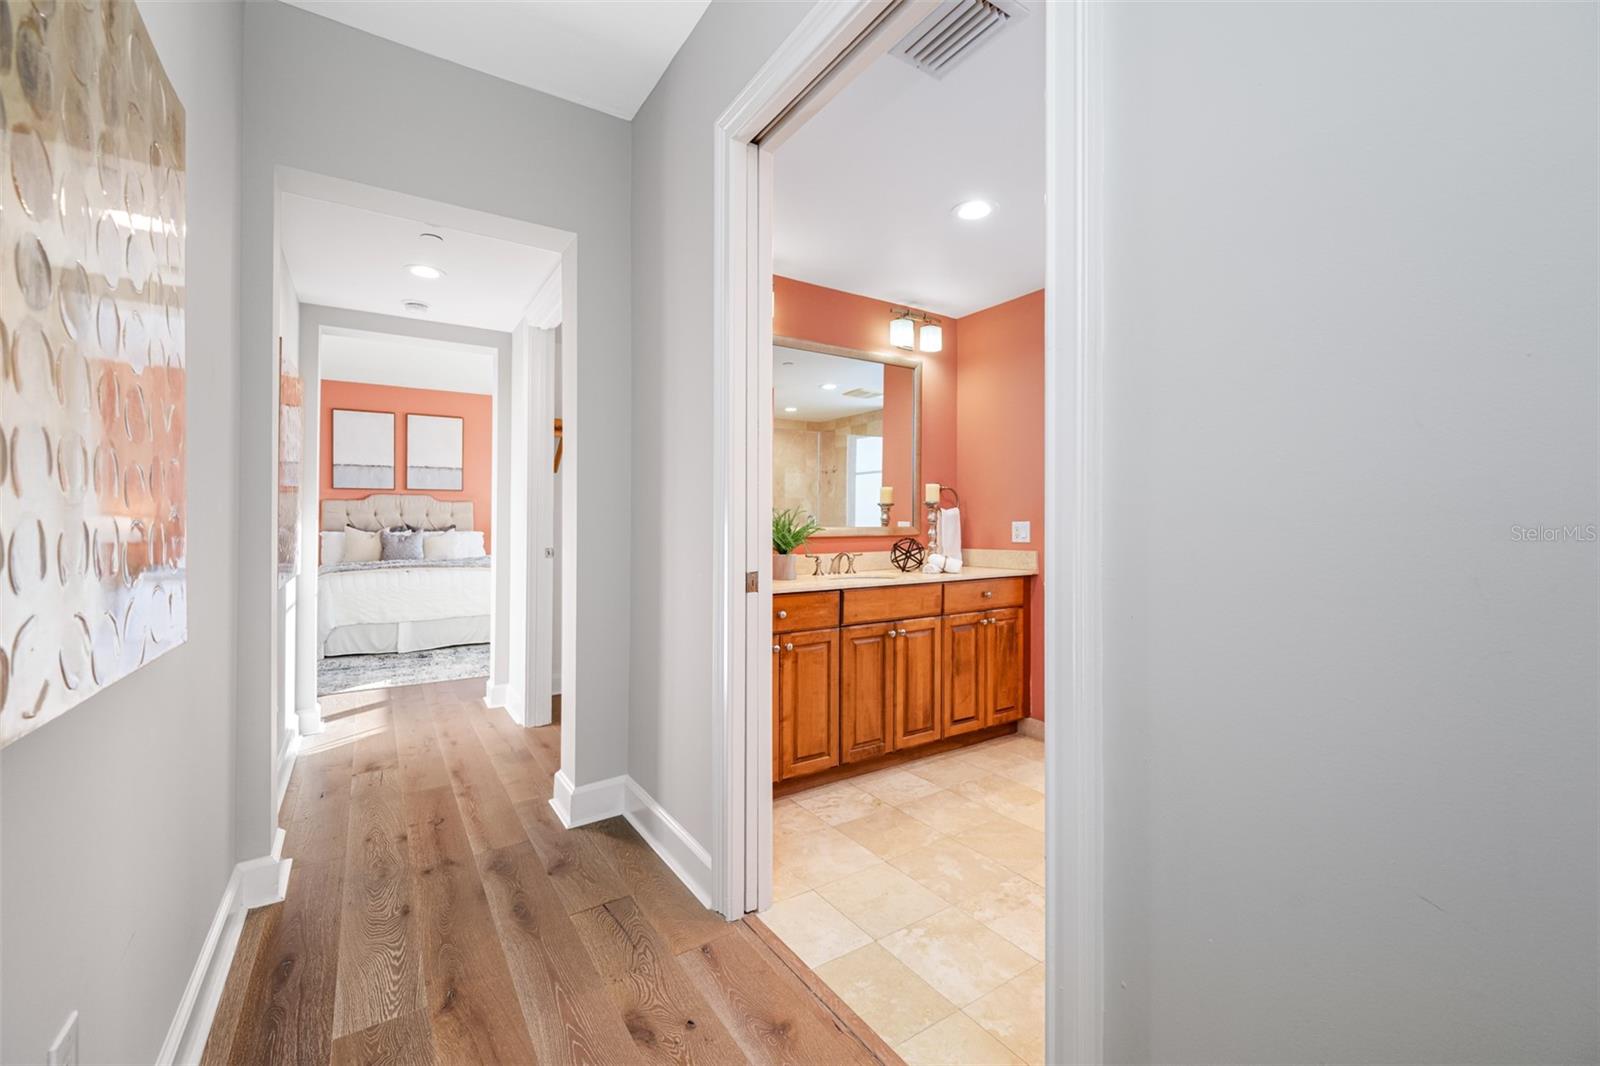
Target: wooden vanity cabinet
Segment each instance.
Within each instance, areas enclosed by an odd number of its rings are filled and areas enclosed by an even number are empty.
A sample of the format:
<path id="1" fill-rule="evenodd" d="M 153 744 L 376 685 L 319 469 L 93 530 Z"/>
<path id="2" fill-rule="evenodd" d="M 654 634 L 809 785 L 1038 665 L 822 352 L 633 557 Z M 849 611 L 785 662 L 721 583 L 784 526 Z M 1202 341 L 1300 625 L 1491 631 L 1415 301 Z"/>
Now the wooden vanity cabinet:
<path id="1" fill-rule="evenodd" d="M 782 783 L 828 771 L 880 761 L 891 754 L 976 733 L 974 741 L 988 738 L 984 731 L 1026 716 L 1025 587 L 1020 577 L 979 581 L 782 594 L 773 597 L 774 780 Z"/>
<path id="2" fill-rule="evenodd" d="M 775 635 L 773 656 L 774 772 L 775 780 L 788 780 L 827 770 L 840 765 L 840 728 L 839 699 L 841 637 L 838 628 Z"/>

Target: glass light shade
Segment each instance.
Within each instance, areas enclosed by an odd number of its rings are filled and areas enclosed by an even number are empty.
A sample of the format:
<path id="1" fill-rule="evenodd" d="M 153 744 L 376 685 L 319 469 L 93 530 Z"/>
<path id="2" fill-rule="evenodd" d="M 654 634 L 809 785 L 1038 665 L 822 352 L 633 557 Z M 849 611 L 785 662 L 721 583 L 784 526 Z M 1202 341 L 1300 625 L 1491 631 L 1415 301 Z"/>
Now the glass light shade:
<path id="1" fill-rule="evenodd" d="M 916 327 L 912 319 L 905 317 L 892 319 L 890 325 L 890 342 L 893 346 L 907 350 L 915 349 L 915 337 Z"/>
<path id="2" fill-rule="evenodd" d="M 920 351 L 934 353 L 942 351 L 942 327 L 935 324 L 924 324 L 919 331 Z"/>

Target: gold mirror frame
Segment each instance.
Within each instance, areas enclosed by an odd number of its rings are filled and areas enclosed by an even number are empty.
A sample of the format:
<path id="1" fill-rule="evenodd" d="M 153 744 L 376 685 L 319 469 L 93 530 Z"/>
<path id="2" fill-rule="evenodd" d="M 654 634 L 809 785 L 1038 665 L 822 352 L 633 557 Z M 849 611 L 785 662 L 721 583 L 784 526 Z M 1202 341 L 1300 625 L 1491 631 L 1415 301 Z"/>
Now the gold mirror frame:
<path id="1" fill-rule="evenodd" d="M 782 347 L 906 368 L 913 371 L 913 386 L 911 430 L 913 452 L 911 470 L 910 502 L 912 506 L 911 526 L 827 527 L 813 534 L 813 538 L 846 537 L 899 537 L 917 534 L 921 531 L 920 499 L 921 471 L 921 412 L 923 364 L 920 360 L 826 344 L 793 337 L 773 336 L 773 349 Z"/>

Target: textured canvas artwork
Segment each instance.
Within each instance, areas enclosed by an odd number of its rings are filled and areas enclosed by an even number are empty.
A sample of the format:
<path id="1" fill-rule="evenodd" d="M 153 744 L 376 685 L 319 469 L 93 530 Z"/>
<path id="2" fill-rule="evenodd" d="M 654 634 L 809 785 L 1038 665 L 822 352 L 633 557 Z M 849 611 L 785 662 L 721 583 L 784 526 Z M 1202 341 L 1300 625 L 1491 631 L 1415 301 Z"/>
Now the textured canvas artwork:
<path id="1" fill-rule="evenodd" d="M 390 412 L 376 412 L 334 409 L 332 413 L 332 487 L 339 489 L 391 489 L 395 488 L 394 472 L 394 414 Z"/>
<path id="2" fill-rule="evenodd" d="M 187 635 L 186 588 L 185 116 L 133 2 L 106 0 L 0 1 L 0 383 L 0 746 L 15 740 L 183 642 Z"/>
<path id="3" fill-rule="evenodd" d="M 463 438 L 464 420 L 458 417 L 409 414 L 407 418 L 407 487 L 414 490 L 426 489 L 459 490 L 463 489 Z"/>

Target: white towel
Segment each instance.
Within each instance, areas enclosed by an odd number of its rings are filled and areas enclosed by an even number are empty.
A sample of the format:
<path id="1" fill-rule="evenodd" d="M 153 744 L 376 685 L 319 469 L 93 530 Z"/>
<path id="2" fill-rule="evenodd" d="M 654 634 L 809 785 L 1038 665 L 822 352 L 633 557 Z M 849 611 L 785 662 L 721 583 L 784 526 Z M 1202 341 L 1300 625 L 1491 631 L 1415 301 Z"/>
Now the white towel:
<path id="1" fill-rule="evenodd" d="M 942 572 L 945 562 L 944 558 L 941 554 L 935 553 L 927 556 L 921 569 L 922 573 L 935 574 Z"/>
<path id="2" fill-rule="evenodd" d="M 937 533 L 938 546 L 946 561 L 946 570 L 953 573 L 958 571 L 949 568 L 949 563 L 954 562 L 958 570 L 962 560 L 960 515 L 958 508 L 940 509 L 938 518 Z"/>

